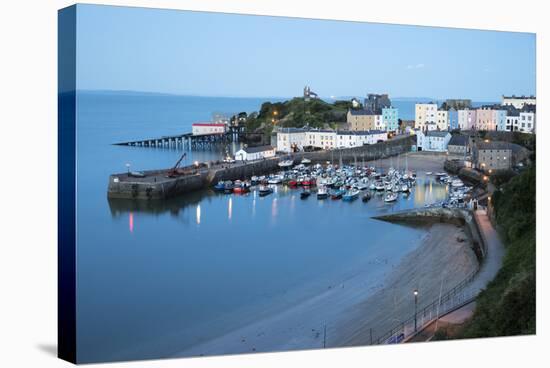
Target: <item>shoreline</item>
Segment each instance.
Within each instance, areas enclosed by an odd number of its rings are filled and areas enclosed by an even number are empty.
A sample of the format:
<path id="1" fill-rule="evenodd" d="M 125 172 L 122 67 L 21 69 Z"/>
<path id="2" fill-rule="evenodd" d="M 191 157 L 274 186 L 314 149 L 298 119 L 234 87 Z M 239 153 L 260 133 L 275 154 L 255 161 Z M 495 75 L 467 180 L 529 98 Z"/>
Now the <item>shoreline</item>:
<path id="1" fill-rule="evenodd" d="M 184 357 L 261 352 L 270 352 L 324 348 L 324 329 L 326 324 L 326 347 L 336 347 L 366 345 L 370 343 L 371 327 L 374 339 L 395 325 L 397 321 L 409 318 L 415 309 L 411 290 L 418 288 L 425 303 L 420 302 L 419 306 L 427 304 L 436 298 L 442 281 L 443 292 L 451 288 L 479 265 L 471 247 L 471 242 L 462 226 L 447 224 L 435 224 L 426 227 L 426 232 L 413 240 L 419 243 L 417 247 L 397 261 L 386 260 L 386 266 L 374 271 L 363 268 L 343 283 L 327 289 L 296 305 L 266 317 L 221 336 L 189 348 L 174 355 L 176 357 Z"/>

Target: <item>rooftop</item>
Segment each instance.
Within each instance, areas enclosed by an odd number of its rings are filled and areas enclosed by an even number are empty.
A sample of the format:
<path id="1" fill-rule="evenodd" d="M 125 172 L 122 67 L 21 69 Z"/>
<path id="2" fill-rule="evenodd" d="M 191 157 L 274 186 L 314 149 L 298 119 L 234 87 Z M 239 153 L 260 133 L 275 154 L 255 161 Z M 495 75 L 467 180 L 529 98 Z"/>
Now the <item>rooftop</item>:
<path id="1" fill-rule="evenodd" d="M 461 146 L 465 146 L 467 145 L 469 141 L 469 137 L 464 135 L 460 135 L 456 134 L 458 135 L 453 135 L 450 141 L 449 140 L 449 145 Z"/>
<path id="2" fill-rule="evenodd" d="M 523 149 L 525 149 L 521 146 L 513 143 L 498 141 L 493 141 L 487 142 L 484 141 L 477 143 L 477 149 L 480 150 L 510 150 L 514 152 L 517 152 Z"/>
<path id="3" fill-rule="evenodd" d="M 449 134 L 451 134 L 447 131 L 428 131 L 426 134 L 426 136 L 430 137 L 445 137 Z"/>
<path id="4" fill-rule="evenodd" d="M 247 153 L 254 153 L 267 151 L 275 149 L 273 148 L 275 147 L 268 145 L 264 146 L 248 147 L 243 148 L 243 150 Z"/>
<path id="5" fill-rule="evenodd" d="M 508 96 L 503 95 L 502 98 L 505 99 L 533 99 L 537 98 L 533 95 L 527 96 L 523 95 L 519 96 L 514 95 Z"/>
<path id="6" fill-rule="evenodd" d="M 376 113 L 368 110 L 362 109 L 358 110 L 354 110 L 352 109 L 348 111 L 352 114 L 350 115 L 377 115 Z"/>
<path id="7" fill-rule="evenodd" d="M 362 131 L 358 131 L 340 130 L 342 131 L 337 131 L 337 134 L 340 135 L 369 135 L 382 134 L 386 134 L 386 132 L 382 130 L 372 130 Z"/>

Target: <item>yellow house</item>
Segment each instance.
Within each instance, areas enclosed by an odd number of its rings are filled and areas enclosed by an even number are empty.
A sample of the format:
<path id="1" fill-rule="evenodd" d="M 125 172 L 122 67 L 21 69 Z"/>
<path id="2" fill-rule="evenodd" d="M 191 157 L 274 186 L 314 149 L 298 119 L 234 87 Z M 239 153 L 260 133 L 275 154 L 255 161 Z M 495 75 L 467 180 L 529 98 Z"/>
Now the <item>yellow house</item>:
<path id="1" fill-rule="evenodd" d="M 350 130 L 355 131 L 366 131 L 378 129 L 376 127 L 376 114 L 363 110 L 348 110 L 347 117 L 347 122 L 349 125 Z"/>

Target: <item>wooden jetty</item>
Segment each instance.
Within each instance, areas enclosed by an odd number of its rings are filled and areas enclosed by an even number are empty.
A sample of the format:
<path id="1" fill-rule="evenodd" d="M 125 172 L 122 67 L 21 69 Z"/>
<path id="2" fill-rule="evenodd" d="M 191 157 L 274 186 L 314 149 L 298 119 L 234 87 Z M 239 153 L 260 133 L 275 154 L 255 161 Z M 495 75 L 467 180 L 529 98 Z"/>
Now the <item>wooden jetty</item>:
<path id="1" fill-rule="evenodd" d="M 238 141 L 241 136 L 245 135 L 244 127 L 230 127 L 228 131 L 225 133 L 193 135 L 192 133 L 186 133 L 177 135 L 165 136 L 161 137 L 128 141 L 114 143 L 114 145 L 126 146 L 147 147 L 170 148 L 184 147 L 195 148 L 208 147 L 215 144 Z"/>

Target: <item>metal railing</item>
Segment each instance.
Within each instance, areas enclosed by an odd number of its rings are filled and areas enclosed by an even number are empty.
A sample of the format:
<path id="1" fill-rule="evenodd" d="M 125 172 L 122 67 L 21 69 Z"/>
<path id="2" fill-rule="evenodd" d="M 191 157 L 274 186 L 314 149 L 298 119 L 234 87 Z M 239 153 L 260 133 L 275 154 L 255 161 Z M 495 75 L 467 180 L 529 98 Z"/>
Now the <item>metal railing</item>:
<path id="1" fill-rule="evenodd" d="M 470 274 L 462 281 L 457 285 L 431 303 L 420 309 L 412 316 L 396 325 L 387 332 L 381 335 L 371 342 L 372 345 L 385 344 L 392 344 L 399 343 L 412 336 L 443 315 L 448 313 L 474 300 L 481 290 L 475 289 L 467 289 L 479 270 L 476 270 Z"/>

